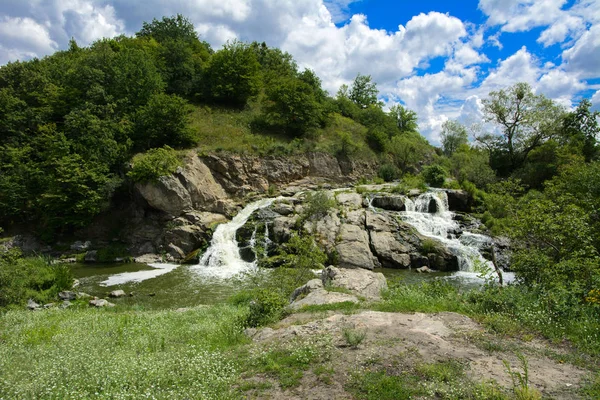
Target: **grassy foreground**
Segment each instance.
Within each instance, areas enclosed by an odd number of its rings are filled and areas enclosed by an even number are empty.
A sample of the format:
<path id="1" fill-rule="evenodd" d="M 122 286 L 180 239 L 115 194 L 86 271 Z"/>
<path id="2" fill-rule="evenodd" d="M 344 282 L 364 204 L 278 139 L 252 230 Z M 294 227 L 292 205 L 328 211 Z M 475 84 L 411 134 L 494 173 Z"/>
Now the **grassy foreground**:
<path id="1" fill-rule="evenodd" d="M 370 357 L 355 365 L 338 362 L 343 351 L 351 360 L 354 349 L 360 347 L 364 337 L 360 331 L 345 330 L 340 340 L 326 333 L 279 342 L 251 343 L 242 330 L 252 312 L 248 307 L 223 304 L 176 311 L 168 310 L 135 311 L 122 306 L 111 309 L 91 309 L 79 304 L 65 310 L 53 309 L 37 312 L 11 310 L 0 313 L 0 399 L 222 399 L 261 398 L 271 391 L 297 390 L 309 378 L 325 388 L 343 387 L 343 392 L 358 399 L 399 399 L 422 398 L 465 399 L 537 399 L 539 392 L 533 391 L 523 398 L 519 393 L 531 390 L 526 381 L 512 388 L 503 388 L 492 382 L 473 380 L 465 375 L 466 366 L 451 359 L 437 361 L 422 359 L 404 365 L 400 357 L 398 365 Z M 393 283 L 381 302 L 356 306 L 343 303 L 337 306 L 307 308 L 303 310 L 319 319 L 328 308 L 350 314 L 366 308 L 391 312 L 431 312 L 454 311 L 469 315 L 482 322 L 487 329 L 485 336 L 472 338 L 480 348 L 500 354 L 521 352 L 518 347 L 507 348 L 507 336 L 526 342 L 541 336 L 550 338 L 561 331 L 579 349 L 553 354 L 550 347 L 545 354 L 560 363 L 565 362 L 578 365 L 590 371 L 590 383 L 580 390 L 581 398 L 596 398 L 600 393 L 600 377 L 597 373 L 597 324 L 587 320 L 587 335 L 576 327 L 583 322 L 574 323 L 572 328 L 538 325 L 538 330 L 532 329 L 540 319 L 528 321 L 524 307 L 531 299 L 523 298 L 510 306 L 520 317 L 504 309 L 490 310 L 516 295 L 507 291 L 505 295 L 489 292 L 459 293 L 451 285 L 436 282 L 419 285 L 406 285 Z"/>

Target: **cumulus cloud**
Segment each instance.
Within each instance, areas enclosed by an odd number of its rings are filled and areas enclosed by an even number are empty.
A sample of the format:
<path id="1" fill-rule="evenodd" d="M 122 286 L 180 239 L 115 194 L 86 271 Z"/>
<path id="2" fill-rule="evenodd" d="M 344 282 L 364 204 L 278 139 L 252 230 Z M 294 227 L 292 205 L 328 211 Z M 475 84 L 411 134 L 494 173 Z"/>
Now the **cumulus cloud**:
<path id="1" fill-rule="evenodd" d="M 568 49 L 563 52 L 563 58 L 567 64 L 567 68 L 578 73 L 583 77 L 588 78 L 600 77 L 600 25 L 595 25 L 583 34 L 580 39 L 576 42 L 574 46 Z"/>
<path id="2" fill-rule="evenodd" d="M 330 93 L 335 94 L 340 85 L 351 83 L 358 73 L 370 74 L 389 105 L 399 102 L 418 112 L 421 131 L 435 142 L 442 124 L 449 119 L 464 121 L 480 116 L 480 101 L 492 90 L 497 90 L 521 81 L 529 82 L 535 90 L 567 105 L 583 90 L 590 89 L 583 79 L 600 77 L 599 45 L 600 0 L 580 0 L 573 4 L 564 0 L 479 0 L 479 8 L 488 18 L 486 24 L 476 25 L 440 12 L 419 13 L 395 29 L 385 30 L 371 26 L 367 15 L 349 15 L 348 8 L 355 0 L 182 0 L 175 1 L 145 0 L 143 4 L 128 0 L 17 0 L 0 3 L 0 57 L 0 64 L 12 60 L 43 56 L 65 47 L 72 36 L 83 46 L 102 37 L 112 37 L 123 33 L 131 35 L 141 28 L 142 22 L 179 13 L 189 18 L 202 38 L 216 49 L 229 40 L 259 41 L 291 53 L 301 67 L 314 69 Z M 563 65 L 545 63 L 540 52 L 523 47 L 513 54 L 504 54 L 500 36 L 541 26 L 538 42 L 542 47 L 561 43 Z M 443 58 L 443 71 L 427 73 L 430 61 Z M 491 45 L 498 47 L 502 58 L 491 61 L 486 54 Z"/>
<path id="3" fill-rule="evenodd" d="M 0 63 L 4 63 L 18 59 L 34 57 L 40 54 L 47 54 L 56 50 L 58 46 L 56 42 L 51 39 L 48 29 L 42 25 L 30 18 L 15 18 L 5 17 L 0 20 L 0 55 Z"/>

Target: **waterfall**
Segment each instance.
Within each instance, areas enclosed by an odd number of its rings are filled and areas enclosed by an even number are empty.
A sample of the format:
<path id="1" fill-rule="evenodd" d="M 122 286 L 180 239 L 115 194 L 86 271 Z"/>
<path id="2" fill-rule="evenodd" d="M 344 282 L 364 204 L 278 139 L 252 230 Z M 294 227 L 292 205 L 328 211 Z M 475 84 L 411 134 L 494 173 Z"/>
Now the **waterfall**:
<path id="1" fill-rule="evenodd" d="M 260 200 L 249 204 L 242 210 L 229 222 L 218 226 L 214 233 L 209 247 L 200 260 L 199 264 L 193 267 L 198 273 L 219 278 L 228 278 L 240 273 L 248 270 L 254 266 L 254 263 L 245 262 L 240 256 L 238 245 L 235 235 L 237 230 L 245 224 L 254 211 L 267 207 L 276 199 L 270 198 Z"/>
<path id="2" fill-rule="evenodd" d="M 421 235 L 439 240 L 457 257 L 460 271 L 473 272 L 475 264 L 480 263 L 493 269 L 493 265 L 481 255 L 480 250 L 489 245 L 492 241 L 490 237 L 465 232 L 460 236 L 461 229 L 458 222 L 453 219 L 454 214 L 449 210 L 447 193 L 443 191 L 432 191 L 420 195 L 414 202 L 406 198 L 406 211 L 399 213 L 403 221 L 413 226 Z"/>

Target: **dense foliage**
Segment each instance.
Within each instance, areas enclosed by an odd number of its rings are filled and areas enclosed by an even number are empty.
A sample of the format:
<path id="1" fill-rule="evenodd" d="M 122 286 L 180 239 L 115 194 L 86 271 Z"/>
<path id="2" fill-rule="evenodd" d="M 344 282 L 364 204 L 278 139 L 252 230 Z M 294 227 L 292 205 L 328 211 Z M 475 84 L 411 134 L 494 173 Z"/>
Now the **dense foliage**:
<path id="1" fill-rule="evenodd" d="M 295 138 L 313 142 L 312 146 L 299 146 L 293 141 L 294 149 L 312 149 L 325 128 L 333 124 L 329 142 L 320 148 L 344 158 L 359 154 L 393 163 L 402 172 L 416 170 L 421 159 L 432 153 L 431 146 L 417 133 L 416 114 L 400 105 L 384 112 L 375 83 L 370 76 L 358 74 L 351 87 L 342 88 L 337 98 L 328 97 L 314 71 L 300 69 L 289 54 L 258 43 L 229 42 L 216 52 L 199 38 L 191 22 L 181 15 L 145 22 L 135 36 L 100 40 L 85 48 L 72 41 L 68 49 L 39 60 L 16 62 L 0 67 L 0 227 L 18 223 L 29 223 L 48 237 L 57 232 L 69 232 L 84 226 L 109 205 L 113 193 L 130 178 L 135 181 L 153 179 L 172 170 L 172 157 L 156 165 L 156 171 L 151 171 L 147 162 L 165 153 L 157 150 L 167 146 L 180 149 L 213 142 L 210 136 L 218 134 L 211 124 L 206 135 L 198 116 L 199 105 L 221 107 L 240 113 L 249 108 L 249 121 L 243 122 L 252 129 L 251 145 L 244 143 L 245 148 L 259 149 L 274 136 L 291 140 Z M 338 125 L 340 115 L 352 118 L 355 125 L 367 127 L 367 134 Z M 132 155 L 148 152 L 146 158 L 137 157 L 133 162 L 134 170 L 129 172 Z"/>

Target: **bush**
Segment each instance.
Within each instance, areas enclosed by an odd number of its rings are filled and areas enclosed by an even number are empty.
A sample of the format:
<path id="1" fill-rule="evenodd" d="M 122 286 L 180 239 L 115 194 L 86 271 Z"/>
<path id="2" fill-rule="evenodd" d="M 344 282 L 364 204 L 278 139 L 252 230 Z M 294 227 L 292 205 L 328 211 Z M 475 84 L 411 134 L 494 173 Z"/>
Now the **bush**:
<path id="1" fill-rule="evenodd" d="M 183 165 L 175 150 L 168 146 L 149 150 L 145 153 L 136 155 L 132 161 L 132 168 L 126 175 L 135 182 L 150 182 L 155 181 L 162 176 L 170 175 L 176 171 L 178 167 Z"/>
<path id="2" fill-rule="evenodd" d="M 437 187 L 442 187 L 448 174 L 446 170 L 442 167 L 438 165 L 431 165 L 424 168 L 422 174 L 425 180 L 430 186 Z"/>
<path id="3" fill-rule="evenodd" d="M 389 182 L 393 181 L 399 178 L 400 174 L 400 170 L 398 168 L 391 164 L 384 164 L 379 168 L 378 172 L 378 176 L 384 180 L 384 181 Z"/>
<path id="4" fill-rule="evenodd" d="M 60 291 L 71 288 L 74 281 L 69 267 L 61 264 L 52 265 L 45 258 L 37 257 L 23 258 L 19 249 L 12 249 L 0 255 L 0 301 L 0 307 L 5 307 L 11 305 L 20 305 L 26 302 L 30 298 L 39 303 L 46 303 L 52 301 Z"/>
<path id="5" fill-rule="evenodd" d="M 336 203 L 335 199 L 330 197 L 325 191 L 319 191 L 315 192 L 307 193 L 303 206 L 303 211 L 300 219 L 303 221 L 308 220 L 314 220 L 322 218 L 328 214 L 329 210 L 335 207 Z"/>
<path id="6" fill-rule="evenodd" d="M 284 308 L 288 303 L 287 298 L 280 293 L 266 288 L 262 288 L 254 291 L 245 298 L 241 295 L 237 300 L 238 305 L 246 301 L 248 305 L 248 313 L 243 317 L 242 325 L 246 327 L 254 327 L 263 326 L 275 321 L 279 320 L 283 313 Z"/>

